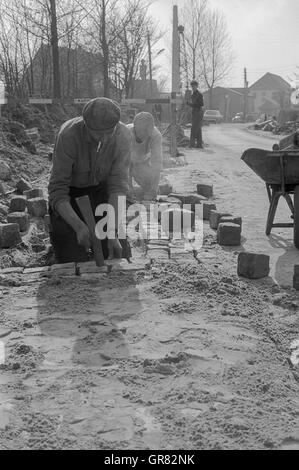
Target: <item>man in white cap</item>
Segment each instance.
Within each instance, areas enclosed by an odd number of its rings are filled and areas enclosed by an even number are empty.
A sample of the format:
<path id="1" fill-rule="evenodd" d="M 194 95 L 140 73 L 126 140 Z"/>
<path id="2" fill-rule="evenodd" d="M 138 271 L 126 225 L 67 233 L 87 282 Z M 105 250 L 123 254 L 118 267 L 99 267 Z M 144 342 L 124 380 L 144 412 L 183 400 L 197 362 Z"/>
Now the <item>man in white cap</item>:
<path id="1" fill-rule="evenodd" d="M 88 252 L 91 247 L 91 235 L 88 228 L 76 203 L 77 198 L 88 194 L 94 214 L 97 206 L 109 202 L 114 208 L 116 216 L 116 227 L 118 227 L 118 196 L 125 196 L 128 192 L 131 136 L 130 132 L 124 124 L 120 123 L 120 108 L 111 100 L 104 98 L 96 98 L 87 103 L 83 111 L 83 116 L 67 121 L 61 128 L 57 135 L 53 157 L 53 166 L 49 184 L 49 211 L 51 219 L 51 226 L 50 237 L 58 263 L 77 262 L 83 262 L 89 259 Z M 121 258 L 123 253 L 127 248 L 127 240 L 118 240 L 116 232 L 114 236 L 102 241 L 103 254 L 105 258 Z"/>
<path id="2" fill-rule="evenodd" d="M 132 189 L 132 177 L 141 188 L 141 198 L 145 200 L 152 200 L 157 197 L 161 171 L 162 167 L 162 136 L 158 129 L 154 126 L 154 118 L 149 112 L 141 112 L 135 116 L 134 122 L 127 126 L 132 135 L 131 160 L 130 176 L 131 182 L 131 191 Z"/>

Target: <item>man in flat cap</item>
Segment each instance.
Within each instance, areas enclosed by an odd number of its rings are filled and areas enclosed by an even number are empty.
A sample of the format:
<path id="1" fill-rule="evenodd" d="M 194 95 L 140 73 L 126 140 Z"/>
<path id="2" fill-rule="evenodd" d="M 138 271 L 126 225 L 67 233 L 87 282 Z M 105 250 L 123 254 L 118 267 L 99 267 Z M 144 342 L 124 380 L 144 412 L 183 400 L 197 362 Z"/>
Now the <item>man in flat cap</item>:
<path id="1" fill-rule="evenodd" d="M 202 93 L 199 92 L 198 87 L 198 83 L 195 79 L 191 83 L 192 90 L 193 92 L 191 96 L 191 101 L 186 102 L 192 109 L 192 127 L 191 131 L 190 144 L 189 148 L 203 148 L 202 132 L 203 110 L 204 102 Z"/>
<path id="2" fill-rule="evenodd" d="M 130 156 L 131 133 L 124 124 L 120 123 L 120 108 L 111 100 L 104 98 L 96 98 L 87 103 L 83 110 L 83 116 L 67 121 L 60 129 L 56 139 L 53 157 L 53 166 L 49 184 L 49 211 L 51 219 L 51 226 L 50 237 L 58 263 L 77 262 L 83 262 L 89 260 L 88 251 L 91 247 L 91 235 L 87 226 L 84 222 L 80 211 L 76 203 L 76 198 L 88 195 L 94 212 L 99 204 L 110 203 L 114 208 L 116 216 L 116 227 L 118 227 L 118 196 L 125 196 L 128 191 L 128 184 Z M 117 234 L 102 241 L 104 258 L 121 258 L 125 240 L 118 240 Z"/>
<path id="3" fill-rule="evenodd" d="M 162 136 L 158 129 L 154 126 L 154 119 L 151 113 L 145 112 L 141 112 L 135 116 L 133 123 L 127 126 L 132 135 L 131 162 L 130 172 L 131 188 L 132 190 L 132 177 L 141 188 L 141 198 L 145 200 L 152 200 L 156 198 L 158 191 L 162 166 Z"/>

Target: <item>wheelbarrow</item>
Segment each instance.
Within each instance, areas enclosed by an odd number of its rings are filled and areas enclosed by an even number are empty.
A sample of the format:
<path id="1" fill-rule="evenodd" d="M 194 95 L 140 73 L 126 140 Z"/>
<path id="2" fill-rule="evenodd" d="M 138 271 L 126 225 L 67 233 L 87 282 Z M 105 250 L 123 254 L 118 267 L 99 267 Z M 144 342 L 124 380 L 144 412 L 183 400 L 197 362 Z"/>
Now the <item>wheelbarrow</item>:
<path id="1" fill-rule="evenodd" d="M 272 228 L 279 227 L 289 227 L 294 228 L 294 244 L 299 250 L 299 149 L 293 145 L 284 149 L 280 149 L 277 143 L 272 151 L 257 149 L 247 149 L 242 156 L 242 160 L 265 182 L 270 205 L 269 208 L 266 227 L 266 235 L 270 236 Z M 291 212 L 292 223 L 274 223 L 277 208 L 280 197 L 284 197 Z"/>

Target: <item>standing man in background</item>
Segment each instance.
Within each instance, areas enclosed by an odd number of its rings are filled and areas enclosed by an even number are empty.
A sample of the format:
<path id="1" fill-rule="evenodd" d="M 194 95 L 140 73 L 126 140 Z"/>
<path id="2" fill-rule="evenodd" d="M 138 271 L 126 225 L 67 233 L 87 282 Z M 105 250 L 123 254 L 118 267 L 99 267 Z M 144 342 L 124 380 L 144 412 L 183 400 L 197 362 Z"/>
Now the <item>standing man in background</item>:
<path id="1" fill-rule="evenodd" d="M 191 131 L 190 144 L 189 148 L 203 148 L 202 132 L 203 112 L 203 108 L 204 104 L 203 97 L 202 93 L 199 92 L 198 87 L 198 82 L 194 80 L 191 83 L 192 90 L 193 92 L 191 96 L 191 101 L 186 102 L 192 109 L 192 127 Z"/>
<path id="2" fill-rule="evenodd" d="M 142 191 L 141 198 L 144 200 L 152 200 L 157 197 L 161 171 L 162 167 L 162 136 L 158 129 L 154 126 L 154 118 L 149 112 L 141 112 L 135 116 L 134 122 L 127 126 L 131 133 L 132 137 L 131 158 L 130 178 L 131 192 L 132 190 L 132 178 L 134 178 L 137 184 L 141 187 Z"/>

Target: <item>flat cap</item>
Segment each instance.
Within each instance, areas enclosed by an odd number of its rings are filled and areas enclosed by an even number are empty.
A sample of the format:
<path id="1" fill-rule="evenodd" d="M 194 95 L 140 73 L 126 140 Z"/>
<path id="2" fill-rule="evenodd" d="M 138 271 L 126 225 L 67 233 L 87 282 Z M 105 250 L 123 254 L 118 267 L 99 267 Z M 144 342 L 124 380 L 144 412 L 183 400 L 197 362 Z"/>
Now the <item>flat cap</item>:
<path id="1" fill-rule="evenodd" d="M 196 80 L 192 80 L 191 83 L 191 87 L 193 85 L 198 86 L 199 85 L 197 81 Z"/>
<path id="2" fill-rule="evenodd" d="M 120 120 L 121 111 L 119 107 L 116 103 L 111 100 L 107 98 L 95 98 L 88 102 L 85 106 L 83 110 L 83 118 L 86 125 L 90 130 L 97 131 L 108 131 L 112 130 L 117 125 Z"/>

